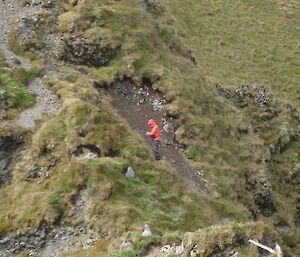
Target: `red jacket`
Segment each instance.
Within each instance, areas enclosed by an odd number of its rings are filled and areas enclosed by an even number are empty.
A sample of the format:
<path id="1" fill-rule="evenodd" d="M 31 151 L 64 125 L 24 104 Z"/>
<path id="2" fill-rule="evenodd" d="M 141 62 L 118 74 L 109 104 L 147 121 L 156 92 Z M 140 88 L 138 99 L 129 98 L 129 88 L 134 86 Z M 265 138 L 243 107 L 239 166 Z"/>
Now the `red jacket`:
<path id="1" fill-rule="evenodd" d="M 160 134 L 160 130 L 158 126 L 154 120 L 152 119 L 150 119 L 148 123 L 148 126 L 149 124 L 152 128 L 151 132 L 148 132 L 147 135 L 148 136 L 153 138 L 153 140 L 158 141 L 162 140 L 161 139 Z"/>

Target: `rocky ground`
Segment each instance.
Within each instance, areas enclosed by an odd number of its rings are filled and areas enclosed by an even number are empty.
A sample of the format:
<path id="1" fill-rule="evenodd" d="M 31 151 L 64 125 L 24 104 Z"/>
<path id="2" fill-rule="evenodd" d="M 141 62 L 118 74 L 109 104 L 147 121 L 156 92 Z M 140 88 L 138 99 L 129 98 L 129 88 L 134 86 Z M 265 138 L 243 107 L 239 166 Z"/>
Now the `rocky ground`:
<path id="1" fill-rule="evenodd" d="M 39 12 L 40 6 L 38 5 L 33 5 L 24 7 L 20 7 L 18 1 L 5 0 L 0 2 L 0 47 L 0 51 L 3 53 L 11 68 L 21 67 L 27 70 L 31 69 L 29 62 L 11 52 L 8 46 L 9 32 L 12 24 L 16 19 L 20 19 L 24 20 L 29 17 Z M 37 95 L 36 102 L 35 106 L 23 112 L 20 116 L 15 123 L 15 127 L 21 127 L 27 129 L 32 129 L 36 126 L 34 125 L 35 120 L 41 119 L 43 114 L 50 116 L 54 115 L 58 112 L 59 108 L 58 100 L 54 94 L 45 86 L 42 79 L 38 78 L 30 83 L 29 87 L 30 91 Z"/>
<path id="2" fill-rule="evenodd" d="M 38 229 L 31 229 L 25 233 L 20 229 L 17 231 L 17 235 L 9 234 L 1 238 L 0 243 L 0 256 L 3 257 L 9 256 L 15 254 L 17 254 L 22 251 L 28 251 L 28 256 L 33 256 L 37 254 L 42 257 L 55 257 L 59 256 L 62 252 L 70 250 L 70 249 L 75 250 L 81 248 L 86 249 L 92 246 L 94 242 L 99 238 L 96 232 L 90 231 L 83 227 L 76 228 L 70 227 L 50 227 L 44 226 Z"/>
<path id="3" fill-rule="evenodd" d="M 8 49 L 8 43 L 10 28 L 11 24 L 17 19 L 22 19 L 26 17 L 31 16 L 39 10 L 39 6 L 33 6 L 24 8 L 20 7 L 18 1 L 10 0 L 4 0 L 0 2 L 0 15 L 1 19 L 0 20 L 0 48 L 1 52 L 5 55 L 6 59 L 12 67 L 15 67 L 17 62 L 22 64 L 20 65 L 26 69 L 30 69 L 30 64 L 21 58 L 22 57 L 17 56 Z"/>
<path id="4" fill-rule="evenodd" d="M 32 229 L 25 233 L 21 230 L 17 231 L 17 235 L 9 234 L 0 238 L 0 256 L 4 257 L 13 255 L 28 249 L 28 256 L 32 256 L 43 249 L 40 256 L 57 256 L 63 251 L 74 245 L 75 239 L 81 238 L 85 237 L 80 247 L 88 248 L 95 240 L 95 236 L 90 236 L 85 228 L 60 227 L 54 228 Z M 36 5 L 32 6 L 20 7 L 18 1 L 4 0 L 0 2 L 0 51 L 5 57 L 8 63 L 12 69 L 21 67 L 27 70 L 31 70 L 31 64 L 26 60 L 10 51 L 8 45 L 9 34 L 12 23 L 18 19 L 24 19 L 31 16 L 39 11 L 40 6 Z M 28 87 L 32 93 L 36 94 L 36 103 L 33 107 L 22 112 L 13 125 L 15 128 L 20 127 L 24 129 L 35 129 L 35 121 L 40 119 L 45 115 L 50 117 L 57 114 L 60 107 L 57 97 L 47 87 L 44 83 L 42 78 L 36 78 L 30 83 Z M 0 137 L 0 187 L 8 184 L 12 176 L 9 169 L 14 153 L 21 142 L 22 144 L 22 137 L 12 136 Z"/>
<path id="5" fill-rule="evenodd" d="M 31 82 L 29 86 L 30 91 L 36 94 L 36 104 L 32 108 L 28 109 L 21 113 L 19 118 L 15 121 L 14 126 L 17 127 L 21 127 L 27 129 L 34 129 L 35 125 L 35 121 L 41 119 L 44 114 L 50 117 L 57 114 L 60 107 L 59 101 L 57 97 L 43 84 L 43 79 L 38 78 Z"/>

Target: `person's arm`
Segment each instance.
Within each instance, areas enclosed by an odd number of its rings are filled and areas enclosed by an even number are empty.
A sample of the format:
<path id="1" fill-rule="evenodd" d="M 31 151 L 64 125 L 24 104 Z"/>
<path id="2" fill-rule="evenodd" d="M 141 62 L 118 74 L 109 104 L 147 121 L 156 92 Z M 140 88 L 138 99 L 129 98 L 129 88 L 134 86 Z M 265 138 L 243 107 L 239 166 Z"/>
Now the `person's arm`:
<path id="1" fill-rule="evenodd" d="M 155 134 L 156 126 L 154 126 L 151 131 L 152 132 L 147 132 L 147 134 L 146 135 L 150 137 L 154 135 Z"/>

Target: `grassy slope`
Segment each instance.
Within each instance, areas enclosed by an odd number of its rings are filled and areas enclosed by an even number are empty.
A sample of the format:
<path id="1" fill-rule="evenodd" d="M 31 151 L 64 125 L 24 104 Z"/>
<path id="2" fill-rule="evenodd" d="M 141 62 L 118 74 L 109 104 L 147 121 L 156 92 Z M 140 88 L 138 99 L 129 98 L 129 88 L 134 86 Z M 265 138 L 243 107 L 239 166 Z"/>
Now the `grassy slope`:
<path id="1" fill-rule="evenodd" d="M 300 21 L 299 7 L 290 14 L 280 10 L 277 5 L 269 1 L 257 1 L 191 1 L 187 2 L 177 1 L 162 1 L 168 8 L 176 20 L 176 26 L 178 33 L 184 40 L 195 56 L 197 60 L 208 76 L 213 78 L 229 89 L 241 83 L 262 84 L 271 88 L 275 96 L 283 102 L 288 102 L 299 108 L 300 82 L 300 63 L 298 59 L 300 48 L 300 33 L 298 25 Z M 274 218 L 275 223 L 285 220 L 286 225 L 293 227 L 294 223 L 293 218 L 297 196 L 297 175 L 292 181 L 289 174 L 293 174 L 294 170 L 298 171 L 297 164 L 299 160 L 299 150 L 300 142 L 297 141 L 289 145 L 288 151 L 282 154 L 277 154 L 269 168 L 269 174 L 271 178 L 277 212 Z M 289 116 L 286 112 L 273 120 L 271 129 L 265 133 L 250 136 L 240 142 L 237 151 L 232 143 L 221 140 L 220 144 L 224 150 L 229 146 L 232 155 L 248 154 L 250 147 L 264 153 L 263 147 L 258 146 L 262 143 L 266 145 L 276 141 L 276 137 L 280 136 L 285 125 L 299 129 L 299 123 L 292 125 Z M 229 161 L 230 166 L 244 168 L 233 156 L 223 156 L 223 160 Z M 228 182 L 217 182 L 223 190 L 222 196 L 230 191 L 225 187 Z M 241 119 L 245 124 L 249 124 L 247 113 L 242 113 Z M 195 153 L 193 157 L 201 156 L 200 159 L 205 160 L 205 153 Z M 239 179 L 232 176 L 232 172 L 228 172 L 232 182 L 236 183 Z M 234 126 L 235 121 L 229 118 L 230 122 L 227 126 Z M 216 130 L 222 130 L 223 120 Z M 213 181 L 218 181 L 218 177 L 213 176 Z M 294 236 L 298 239 L 299 230 Z M 286 241 L 291 240 L 291 234 Z M 292 246 L 296 242 L 289 242 Z M 248 163 L 248 167 L 253 165 Z M 250 124 L 254 122 L 250 120 Z"/>
<path id="2" fill-rule="evenodd" d="M 195 55 L 200 64 L 209 75 L 215 78 L 223 84 L 230 87 L 244 82 L 256 84 L 262 84 L 270 87 L 279 98 L 291 99 L 296 104 L 296 100 L 300 93 L 299 81 L 300 77 L 300 64 L 296 57 L 299 53 L 299 47 L 300 33 L 298 25 L 300 21 L 299 8 L 290 15 L 282 11 L 272 1 L 216 1 L 212 2 L 204 0 L 184 2 L 176 1 L 163 1 L 168 7 L 176 19 L 178 32 L 184 39 Z"/>
<path id="3" fill-rule="evenodd" d="M 239 109 L 235 103 L 221 99 L 215 94 L 213 81 L 217 80 L 230 89 L 242 82 L 265 85 L 271 88 L 276 96 L 284 102 L 290 100 L 297 104 L 295 96 L 300 93 L 297 85 L 299 78 L 298 62 L 293 58 L 298 50 L 296 24 L 300 16 L 294 15 L 287 18 L 285 13 L 280 13 L 278 7 L 267 2 L 229 2 L 219 1 L 213 3 L 204 1 L 193 1 L 188 3 L 163 1 L 162 16 L 158 19 L 153 19 L 150 14 L 145 14 L 137 3 L 132 1 L 110 3 L 106 2 L 98 7 L 109 14 L 103 16 L 104 30 L 99 27 L 99 33 L 104 33 L 103 38 L 109 42 L 118 42 L 123 46 L 116 59 L 107 67 L 95 70 L 91 69 L 90 75 L 99 80 L 110 81 L 119 77 L 118 74 L 132 74 L 137 81 L 146 76 L 154 83 L 154 87 L 160 88 L 171 102 L 168 109 L 171 114 L 179 117 L 177 135 L 180 140 L 187 145 L 186 153 L 196 167 L 200 165 L 208 171 L 210 188 L 215 190 L 215 197 L 223 202 L 221 209 L 227 206 L 229 201 L 234 202 L 238 199 L 250 208 L 254 208 L 251 192 L 245 190 L 246 186 L 244 176 L 245 166 L 251 171 L 254 177 L 259 177 L 258 171 L 266 169 L 263 164 L 256 164 L 257 160 L 268 152 L 268 147 L 276 142 L 277 138 L 285 128 L 286 121 L 291 122 L 289 112 L 283 111 L 279 117 L 273 120 L 270 130 L 240 137 L 235 129 L 240 123 L 251 127 L 256 123 L 251 114 L 259 112 L 259 108 Z M 282 187 L 281 192 L 276 193 L 278 181 L 270 173 L 274 187 L 274 196 L 278 212 L 273 219 L 265 219 L 272 223 L 282 219 L 286 209 L 293 210 L 296 194 L 290 202 L 282 195 L 283 191 L 292 193 L 292 189 L 287 185 Z M 187 48 L 192 50 L 198 62 L 209 77 L 205 80 L 201 70 L 193 65 L 188 57 Z M 90 31 L 98 31 L 92 24 L 90 29 L 84 30 L 85 35 L 91 35 Z M 293 227 L 293 211 L 291 211 L 288 224 Z M 300 143 L 291 144 L 291 151 L 295 151 Z M 290 163 L 293 168 L 299 157 L 297 155 Z M 241 156 L 247 156 L 248 162 L 241 161 Z M 255 149 L 254 154 L 250 154 L 250 149 Z M 277 168 L 271 167 L 271 173 Z"/>
<path id="4" fill-rule="evenodd" d="M 100 81 L 109 82 L 130 74 L 138 83 L 145 76 L 163 91 L 170 102 L 168 112 L 177 117 L 177 137 L 187 146 L 186 153 L 196 167 L 203 166 L 208 173 L 210 189 L 214 192 L 214 199 L 201 198 L 189 191 L 166 163 L 151 164 L 152 158 L 147 147 L 116 115 L 107 101 L 99 110 L 94 100 L 96 92 L 92 91 L 92 86 L 80 79 L 81 75 L 66 67 L 72 83 L 55 81 L 50 83 L 65 100 L 65 107 L 58 117 L 44 124 L 33 138 L 34 146 L 28 153 L 28 157 L 20 167 L 26 167 L 34 158 L 37 166 L 51 158 L 44 149 L 50 142 L 54 142 L 56 152 L 61 160 L 48 180 L 39 185 L 23 181 L 30 169 L 17 169 L 13 184 L 3 191 L 8 200 L 0 203 L 11 214 L 6 218 L 6 213 L 1 213 L 1 223 L 13 229 L 21 223 L 27 226 L 38 223 L 42 219 L 53 221 L 62 213 L 65 221 L 70 222 L 68 216 L 71 199 L 82 186 L 87 188 L 93 206 L 89 212 L 92 222 L 83 221 L 93 227 L 106 230 L 112 220 L 117 220 L 116 235 L 120 235 L 130 223 L 132 231 L 136 231 L 147 221 L 157 235 L 166 231 L 180 231 L 193 230 L 219 221 L 225 217 L 235 220 L 244 221 L 249 219 L 249 213 L 241 203 L 253 207 L 252 193 L 245 190 L 244 167 L 252 168 L 254 175 L 261 167 L 255 161 L 266 149 L 262 134 L 250 134 L 237 139 L 236 127 L 241 123 L 252 125 L 253 121 L 250 116 L 252 109 L 241 110 L 233 101 L 226 101 L 216 95 L 213 83 L 216 79 L 229 88 L 241 81 L 269 85 L 277 96 L 285 92 L 283 100 L 294 99 L 299 89 L 296 84 L 299 79 L 298 63 L 291 58 L 297 54 L 297 31 L 295 27 L 299 16 L 293 16 L 284 23 L 277 18 L 286 19 L 276 7 L 265 1 L 215 1 L 213 5 L 206 1 L 162 1 L 162 17 L 156 20 L 136 1 L 89 1 L 76 7 L 61 2 L 61 7 L 66 13 L 61 15 L 58 30 L 67 36 L 75 31 L 92 41 L 102 38 L 105 44 L 122 45 L 116 57 L 106 68 L 83 68 L 90 76 Z M 106 158 L 93 162 L 78 162 L 74 160 L 67 167 L 68 153 L 78 145 L 85 142 L 97 143 L 107 152 L 112 144 L 122 155 L 118 158 Z M 264 220 L 269 224 L 284 219 L 284 211 L 294 204 L 294 195 L 287 201 L 292 189 L 287 183 L 277 187 L 275 172 L 272 177 L 275 201 L 279 211 L 274 218 Z M 276 138 L 283 120 L 290 120 L 289 114 L 284 113 L 274 122 L 274 129 L 264 136 L 273 143 Z M 131 182 L 124 181 L 122 170 L 132 164 L 139 177 Z M 202 70 L 191 62 L 188 49 L 192 50 L 199 64 L 211 78 L 205 79 Z M 295 155 L 292 161 L 283 157 L 282 171 L 287 174 L 286 163 L 293 168 L 299 157 Z M 78 139 L 76 132 L 84 124 L 89 132 L 86 139 Z M 84 254 L 93 257 L 99 249 L 108 249 L 107 241 L 105 246 L 100 244 Z M 107 225 L 102 224 L 104 211 L 108 206 L 111 210 Z M 111 188 L 113 193 L 106 202 L 98 195 L 107 194 L 105 188 Z M 294 152 L 299 148 L 299 142 L 290 145 L 289 151 Z M 293 227 L 293 211 L 288 214 L 288 225 Z M 284 52 L 283 39 L 288 40 L 288 50 Z M 248 161 L 240 162 L 240 155 L 248 156 Z M 278 165 L 273 162 L 271 170 L 278 172 Z M 92 124 L 95 117 L 103 122 Z M 81 251 L 73 256 L 84 256 Z M 33 202 L 32 207 L 23 203 Z M 25 190 L 28 194 L 17 195 Z M 131 222 L 131 217 L 136 217 L 135 222 Z M 230 130 L 236 136 L 230 137 Z M 235 28 L 229 32 L 228 26 Z M 19 203 L 15 210 L 15 200 Z M 252 156 L 249 149 L 254 149 Z M 296 244 L 289 239 L 292 246 Z"/>
<path id="5" fill-rule="evenodd" d="M 157 163 L 153 162 L 152 154 L 146 145 L 136 134 L 131 132 L 121 119 L 114 112 L 107 99 L 103 99 L 100 107 L 96 105 L 97 101 L 97 94 L 89 83 L 83 83 L 86 79 L 78 78 L 77 83 L 68 85 L 55 79 L 50 79 L 49 83 L 53 88 L 64 100 L 63 108 L 57 117 L 42 124 L 33 137 L 31 147 L 21 154 L 25 157 L 16 167 L 11 185 L 1 190 L 0 213 L 1 231 L 14 231 L 21 225 L 24 230 L 32 226 L 37 226 L 44 220 L 50 223 L 56 222 L 59 218 L 67 223 L 75 225 L 84 223 L 90 228 L 97 230 L 102 234 L 109 233 L 120 238 L 126 229 L 134 240 L 137 236 L 136 232 L 140 230 L 145 223 L 149 224 L 158 241 L 178 239 L 184 232 L 218 223 L 224 215 L 230 218 L 240 216 L 239 221 L 246 221 L 249 217 L 246 209 L 240 205 L 225 210 L 222 202 L 205 197 L 201 197 L 187 187 L 185 183 L 167 163 L 163 162 Z M 104 156 L 112 150 L 120 153 L 120 157 L 110 158 L 106 157 L 93 161 L 79 161 L 73 158 L 69 161 L 70 155 L 78 145 L 87 143 L 99 145 Z M 86 219 L 74 219 L 71 213 L 72 199 L 82 190 L 87 190 L 89 199 Z M 43 180 L 38 179 L 31 181 L 26 179 L 34 170 L 53 162 L 57 164 L 49 170 L 49 179 Z M 128 181 L 124 180 L 124 171 L 129 165 L 133 166 L 137 176 L 134 180 Z M 101 243 L 94 249 L 84 253 L 88 256 L 94 256 L 95 251 L 104 250 L 112 243 L 107 241 L 105 246 Z M 86 134 L 85 138 L 78 137 L 79 128 L 85 128 Z M 168 232 L 176 233 L 169 239 L 159 237 Z M 88 98 L 88 103 L 77 98 Z M 233 207 L 235 203 L 227 203 Z M 83 254 L 80 250 L 79 257 Z"/>

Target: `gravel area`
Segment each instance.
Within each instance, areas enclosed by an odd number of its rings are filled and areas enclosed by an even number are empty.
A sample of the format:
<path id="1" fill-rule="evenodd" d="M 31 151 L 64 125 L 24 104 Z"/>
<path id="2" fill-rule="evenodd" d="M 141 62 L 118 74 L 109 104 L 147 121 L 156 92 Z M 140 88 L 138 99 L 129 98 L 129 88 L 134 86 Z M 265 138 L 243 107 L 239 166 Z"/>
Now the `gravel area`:
<path id="1" fill-rule="evenodd" d="M 36 94 L 36 103 L 33 107 L 22 112 L 18 118 L 15 123 L 15 127 L 22 127 L 26 129 L 33 129 L 35 126 L 35 120 L 42 118 L 43 114 L 47 114 L 49 117 L 53 116 L 59 111 L 60 105 L 57 98 L 43 83 L 42 79 L 36 78 L 29 86 L 30 91 Z"/>

